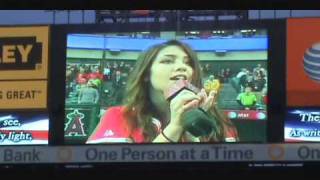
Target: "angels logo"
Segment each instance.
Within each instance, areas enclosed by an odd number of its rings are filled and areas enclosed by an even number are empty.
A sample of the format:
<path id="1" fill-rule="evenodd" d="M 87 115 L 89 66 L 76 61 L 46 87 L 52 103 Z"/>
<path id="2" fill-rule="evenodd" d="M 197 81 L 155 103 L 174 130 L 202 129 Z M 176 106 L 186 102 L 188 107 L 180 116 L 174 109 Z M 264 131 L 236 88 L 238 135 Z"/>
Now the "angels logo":
<path id="1" fill-rule="evenodd" d="M 68 121 L 65 125 L 65 130 L 64 128 L 65 134 L 65 136 L 87 136 L 84 130 L 84 122 L 83 124 L 82 120 L 85 116 L 84 114 L 78 111 L 78 109 L 76 109 L 71 113 L 67 114 Z"/>

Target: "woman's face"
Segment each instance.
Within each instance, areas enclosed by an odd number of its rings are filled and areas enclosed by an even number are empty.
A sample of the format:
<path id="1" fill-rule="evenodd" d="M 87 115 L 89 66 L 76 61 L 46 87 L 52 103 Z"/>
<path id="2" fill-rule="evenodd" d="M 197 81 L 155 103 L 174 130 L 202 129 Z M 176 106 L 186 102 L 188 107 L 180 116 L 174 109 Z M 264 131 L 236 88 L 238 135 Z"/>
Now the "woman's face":
<path id="1" fill-rule="evenodd" d="M 167 91 L 169 87 L 171 87 L 177 80 L 182 79 L 187 80 L 191 83 L 193 73 L 193 69 L 191 66 L 191 60 L 187 53 L 180 47 L 175 45 L 171 45 L 161 49 L 153 62 L 151 66 L 150 77 L 151 84 L 154 89 L 163 92 Z"/>

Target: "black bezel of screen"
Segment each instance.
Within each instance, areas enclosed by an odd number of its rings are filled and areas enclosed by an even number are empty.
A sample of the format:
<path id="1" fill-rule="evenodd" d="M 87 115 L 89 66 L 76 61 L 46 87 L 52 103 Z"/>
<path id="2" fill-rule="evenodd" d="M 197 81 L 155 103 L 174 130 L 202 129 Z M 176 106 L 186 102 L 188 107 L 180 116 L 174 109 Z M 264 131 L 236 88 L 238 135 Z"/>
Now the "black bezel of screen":
<path id="1" fill-rule="evenodd" d="M 177 31 L 208 30 L 231 29 L 251 28 L 262 29 L 266 29 L 268 36 L 268 103 L 267 112 L 268 110 L 267 130 L 267 143 L 282 143 L 283 139 L 285 111 L 286 109 L 285 104 L 286 100 L 285 91 L 285 64 L 286 58 L 285 54 L 286 44 L 286 25 L 285 20 L 251 20 L 249 21 L 232 21 L 216 22 L 212 21 L 192 22 L 180 22 L 175 24 L 171 23 L 143 23 L 121 24 L 92 24 L 70 25 L 55 25 L 51 26 L 50 49 L 50 72 L 49 76 L 50 80 L 49 88 L 50 94 L 49 100 L 50 108 L 49 112 L 50 124 L 49 145 L 64 145 L 64 121 L 65 87 L 66 50 L 67 35 L 74 33 L 84 33 L 88 34 L 120 32 L 131 32 L 152 31 L 156 32 L 163 31 Z"/>

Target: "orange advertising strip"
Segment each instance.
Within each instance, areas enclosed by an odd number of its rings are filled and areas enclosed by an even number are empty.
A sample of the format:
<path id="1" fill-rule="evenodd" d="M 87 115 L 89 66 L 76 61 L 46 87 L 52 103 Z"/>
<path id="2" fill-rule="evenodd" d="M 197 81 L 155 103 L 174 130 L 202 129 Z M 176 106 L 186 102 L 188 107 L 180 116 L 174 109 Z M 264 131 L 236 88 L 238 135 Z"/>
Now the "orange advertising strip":
<path id="1" fill-rule="evenodd" d="M 0 109 L 20 109 L 41 108 L 47 108 L 47 81 L 0 81 Z"/>
<path id="2" fill-rule="evenodd" d="M 313 106 L 320 106 L 320 37 L 320 18 L 300 18 L 294 19 L 288 19 L 287 24 L 287 106 L 298 106 L 302 107 Z"/>
<path id="3" fill-rule="evenodd" d="M 42 26 L 36 27 L 0 27 L 0 80 L 11 80 L 34 79 L 47 79 L 48 75 L 48 42 L 49 26 Z"/>

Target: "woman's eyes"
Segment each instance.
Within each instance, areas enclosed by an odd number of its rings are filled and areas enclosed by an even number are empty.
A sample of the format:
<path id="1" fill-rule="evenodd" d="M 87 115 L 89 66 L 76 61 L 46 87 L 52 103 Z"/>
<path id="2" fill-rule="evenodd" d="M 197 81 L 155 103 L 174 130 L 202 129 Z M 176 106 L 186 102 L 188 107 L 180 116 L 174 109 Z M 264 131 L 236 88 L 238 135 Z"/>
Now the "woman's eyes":
<path id="1" fill-rule="evenodd" d="M 192 65 L 191 60 L 187 59 L 189 60 L 185 60 L 185 64 L 192 66 L 190 65 Z"/>
<path id="2" fill-rule="evenodd" d="M 174 63 L 175 60 L 173 59 L 163 59 L 159 62 L 162 63 L 166 64 L 170 64 Z M 190 60 L 184 60 L 184 63 L 190 66 L 192 65 L 190 64 L 192 64 Z"/>
<path id="3" fill-rule="evenodd" d="M 159 62 L 162 63 L 166 63 L 164 64 L 172 63 L 175 61 L 172 59 L 163 59 Z"/>

